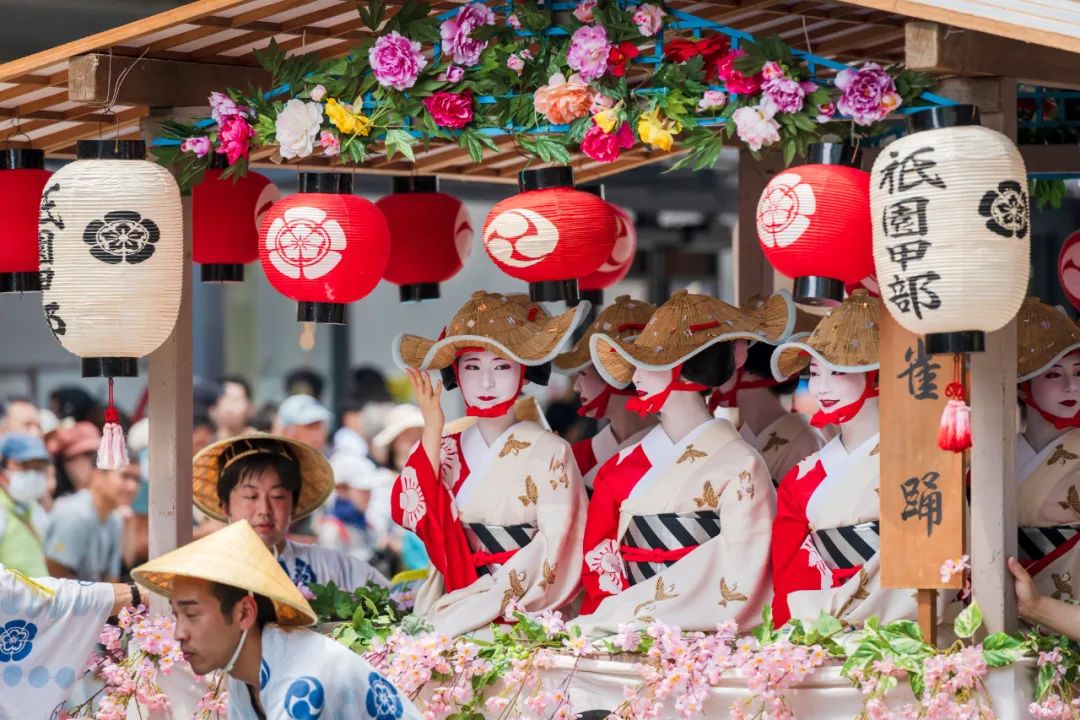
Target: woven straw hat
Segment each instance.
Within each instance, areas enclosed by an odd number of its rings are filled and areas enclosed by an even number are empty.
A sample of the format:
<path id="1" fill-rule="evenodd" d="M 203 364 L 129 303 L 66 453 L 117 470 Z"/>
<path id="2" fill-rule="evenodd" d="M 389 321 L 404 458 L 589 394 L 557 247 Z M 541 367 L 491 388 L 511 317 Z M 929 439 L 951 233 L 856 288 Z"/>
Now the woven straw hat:
<path id="1" fill-rule="evenodd" d="M 219 441 L 208 446 L 194 456 L 193 463 L 193 501 L 200 510 L 210 517 L 222 521 L 226 519 L 218 493 L 218 481 L 224 465 L 246 455 L 281 451 L 299 463 L 301 482 L 299 496 L 293 508 L 292 518 L 294 522 L 306 517 L 323 505 L 334 489 L 333 470 L 326 458 L 319 452 L 306 444 L 278 436 L 261 433 L 252 433 Z"/>
<path id="2" fill-rule="evenodd" d="M 432 340 L 409 334 L 401 334 L 394 340 L 393 355 L 398 367 L 407 368 L 440 370 L 453 364 L 459 350 L 480 347 L 526 366 L 536 366 L 552 361 L 589 310 L 589 303 L 583 302 L 574 309 L 551 318 L 542 312 L 529 319 L 531 309 L 538 306 L 531 303 L 523 296 L 505 295 L 477 290 L 453 318 L 440 339 Z"/>
<path id="3" fill-rule="evenodd" d="M 772 355 L 772 369 L 775 379 L 783 381 L 800 372 L 810 363 L 811 356 L 835 372 L 854 373 L 879 369 L 879 317 L 881 310 L 881 301 L 859 288 L 838 307 L 831 311 L 821 319 L 812 333 L 797 334 L 778 346 Z"/>
<path id="4" fill-rule="evenodd" d="M 600 375 L 611 385 L 624 388 L 631 380 L 636 367 L 649 370 L 670 370 L 717 343 L 740 339 L 775 344 L 791 333 L 794 322 L 794 307 L 790 294 L 782 290 L 761 308 L 750 314 L 712 297 L 679 291 L 655 311 L 644 328 L 632 341 L 618 338 L 604 333 L 595 333 L 590 340 L 591 357 Z"/>
<path id="5" fill-rule="evenodd" d="M 131 574 L 137 582 L 166 597 L 170 597 L 176 577 L 188 577 L 219 583 L 267 597 L 274 603 L 278 624 L 285 626 L 309 626 L 317 622 L 317 615 L 246 520 L 238 521 L 208 535 L 156 558 L 134 569 Z"/>
<path id="6" fill-rule="evenodd" d="M 1017 330 L 1018 342 L 1017 351 L 1018 383 L 1027 381 L 1043 373 L 1066 355 L 1080 348 L 1080 328 L 1060 309 L 1047 305 L 1035 297 L 1027 297 L 1017 316 Z"/>
<path id="7" fill-rule="evenodd" d="M 569 351 L 556 357 L 553 364 L 557 371 L 564 374 L 575 374 L 591 364 L 590 349 L 590 340 L 593 335 L 601 332 L 621 340 L 628 340 L 640 333 L 656 309 L 654 305 L 641 301 L 631 299 L 629 295 L 620 295 L 613 303 L 602 310 L 590 326 Z"/>

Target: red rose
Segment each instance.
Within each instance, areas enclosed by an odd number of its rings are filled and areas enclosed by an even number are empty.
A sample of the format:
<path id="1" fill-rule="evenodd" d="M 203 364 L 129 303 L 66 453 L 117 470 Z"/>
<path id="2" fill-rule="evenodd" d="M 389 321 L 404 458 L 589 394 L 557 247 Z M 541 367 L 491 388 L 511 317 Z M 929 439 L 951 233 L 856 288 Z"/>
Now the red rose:
<path id="1" fill-rule="evenodd" d="M 735 69 L 734 64 L 736 59 L 747 54 L 744 50 L 731 50 L 718 60 L 708 70 L 706 78 L 710 79 L 718 78 L 724 82 L 727 90 L 733 93 L 745 95 L 751 95 L 757 93 L 760 89 L 762 78 L 760 74 L 748 76 Z"/>
<path id="2" fill-rule="evenodd" d="M 623 77 L 628 70 L 632 60 L 638 56 L 640 52 L 636 45 L 631 42 L 623 42 L 616 46 L 612 46 L 609 52 L 608 61 L 608 70 L 611 75 L 615 77 Z"/>
<path id="3" fill-rule="evenodd" d="M 423 104 L 432 116 L 438 126 L 455 129 L 464 128 L 473 118 L 472 94 L 468 91 L 458 93 L 438 92 L 424 99 Z"/>
<path id="4" fill-rule="evenodd" d="M 727 38 L 721 34 L 699 40 L 692 40 L 676 39 L 667 43 L 665 47 L 665 60 L 669 62 L 684 63 L 696 56 L 703 56 L 707 65 L 711 64 L 712 60 L 726 52 L 729 46 Z"/>

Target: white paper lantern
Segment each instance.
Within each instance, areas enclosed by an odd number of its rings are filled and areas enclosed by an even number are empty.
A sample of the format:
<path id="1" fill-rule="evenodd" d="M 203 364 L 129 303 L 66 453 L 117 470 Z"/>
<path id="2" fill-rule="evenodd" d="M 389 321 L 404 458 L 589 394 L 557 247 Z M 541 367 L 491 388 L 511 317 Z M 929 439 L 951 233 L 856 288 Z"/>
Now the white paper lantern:
<path id="1" fill-rule="evenodd" d="M 177 318 L 180 304 L 183 263 L 183 222 L 179 188 L 167 169 L 145 160 L 145 144 L 141 141 L 109 141 L 79 141 L 78 159 L 55 173 L 43 192 L 39 220 L 39 243 L 43 308 L 54 335 L 65 349 L 83 358 L 83 377 L 120 377 L 137 375 L 137 359 L 155 350 L 169 337 Z"/>
<path id="2" fill-rule="evenodd" d="M 968 352 L 982 350 L 983 333 L 999 330 L 1016 315 L 1024 299 L 1028 283 L 1031 228 L 1025 164 L 1016 146 L 1005 135 L 978 125 L 978 110 L 973 106 L 949 106 L 910 114 L 908 135 L 884 147 L 872 168 L 871 187 L 874 259 L 882 300 L 897 322 L 910 331 L 926 335 L 929 352 Z"/>

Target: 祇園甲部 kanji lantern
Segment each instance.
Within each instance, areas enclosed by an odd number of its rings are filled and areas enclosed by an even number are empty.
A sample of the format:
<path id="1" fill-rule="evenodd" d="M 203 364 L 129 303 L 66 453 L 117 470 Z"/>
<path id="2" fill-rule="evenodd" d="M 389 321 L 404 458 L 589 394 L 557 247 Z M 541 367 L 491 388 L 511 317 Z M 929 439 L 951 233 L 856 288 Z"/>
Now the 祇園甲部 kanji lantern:
<path id="1" fill-rule="evenodd" d="M 375 288 L 385 272 L 390 251 L 390 232 L 385 218 L 374 204 L 352 194 L 352 175 L 344 173 L 300 173 L 299 192 L 276 202 L 263 217 L 260 232 L 260 260 L 268 280 L 280 293 L 298 302 L 297 320 L 304 322 L 340 324 L 345 322 L 345 305 L 363 298 Z"/>
<path id="2" fill-rule="evenodd" d="M 779 272 L 795 280 L 793 294 L 796 302 L 809 305 L 838 305 L 842 299 L 845 284 L 854 284 L 873 274 L 869 204 L 869 174 L 858 169 L 859 152 L 850 146 L 831 143 L 820 143 L 811 146 L 809 156 L 811 164 L 794 167 L 777 174 L 766 186 L 758 202 L 756 227 L 762 249 L 770 264 Z"/>
<path id="3" fill-rule="evenodd" d="M 595 195 L 574 189 L 572 169 L 566 166 L 522 171 L 519 178 L 521 192 L 496 204 L 485 221 L 483 236 L 485 250 L 499 268 L 512 277 L 528 282 L 531 300 L 536 302 L 566 300 L 575 301 L 578 297 L 578 280 L 600 268 L 610 257 L 615 241 L 615 216 L 610 205 Z"/>
<path id="4" fill-rule="evenodd" d="M 393 193 L 378 200 L 376 205 L 386 218 L 391 234 L 390 254 L 384 278 L 399 286 L 401 302 L 440 298 L 439 283 L 448 280 L 461 270 L 471 251 L 474 234 L 468 211 L 460 200 L 438 191 L 438 180 L 433 176 L 401 176 L 393 179 Z"/>
<path id="5" fill-rule="evenodd" d="M 225 177 L 225 155 L 215 154 L 214 159 L 202 182 L 195 186 L 192 192 L 193 218 L 193 260 L 201 265 L 201 278 L 203 282 L 242 282 L 244 278 L 244 266 L 259 259 L 258 233 L 262 217 L 280 196 L 278 189 L 266 176 L 250 171 L 244 176 L 237 178 Z"/>
<path id="6" fill-rule="evenodd" d="M 51 173 L 44 169 L 44 154 L 43 150 L 23 149 L 0 150 L 0 193 L 6 209 L 4 221 L 0 225 L 0 293 L 36 291 L 40 289 L 38 236 L 38 217 L 40 198 Z"/>
<path id="7" fill-rule="evenodd" d="M 1080 231 L 1075 231 L 1067 237 L 1060 251 L 1058 259 L 1058 271 L 1060 287 L 1074 308 L 1080 309 Z"/>
<path id="8" fill-rule="evenodd" d="M 633 263 L 637 245 L 637 237 L 633 219 L 627 211 L 616 205 L 608 202 L 615 216 L 616 238 L 610 256 L 598 269 L 579 280 L 579 293 L 582 299 L 587 300 L 598 308 L 604 305 L 603 290 L 621 281 L 628 273 Z M 603 185 L 581 186 L 582 191 L 590 192 L 606 200 Z"/>
<path id="9" fill-rule="evenodd" d="M 83 377 L 109 377 L 110 397 L 98 466 L 112 469 L 126 463 L 126 448 L 112 401 L 112 378 L 137 376 L 137 360 L 158 348 L 171 334 L 179 313 L 184 262 L 182 209 L 179 189 L 171 174 L 161 166 L 145 160 L 145 142 L 127 140 L 83 141 L 78 141 L 76 161 L 60 169 L 48 181 L 40 199 L 38 227 L 42 305 L 53 334 L 64 348 L 82 358 Z"/>

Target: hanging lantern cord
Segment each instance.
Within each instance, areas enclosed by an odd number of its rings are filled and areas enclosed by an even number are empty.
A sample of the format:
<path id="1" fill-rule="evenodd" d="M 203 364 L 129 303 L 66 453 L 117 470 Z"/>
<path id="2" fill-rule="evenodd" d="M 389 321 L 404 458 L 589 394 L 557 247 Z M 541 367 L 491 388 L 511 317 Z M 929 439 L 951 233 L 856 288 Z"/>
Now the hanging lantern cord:
<path id="1" fill-rule="evenodd" d="M 115 406 L 114 395 L 114 378 L 108 377 L 108 402 L 105 414 L 105 424 L 103 430 L 103 434 L 97 457 L 97 468 L 105 470 L 116 470 L 125 467 L 129 462 L 126 439 L 119 422 L 119 414 Z"/>
<path id="2" fill-rule="evenodd" d="M 948 384 L 945 390 L 946 398 L 955 399 L 961 402 L 965 402 L 965 388 L 962 381 L 962 367 L 963 359 L 962 354 L 956 353 L 954 356 L 953 381 Z"/>
<path id="3" fill-rule="evenodd" d="M 971 433 L 970 408 L 965 401 L 965 388 L 963 382 L 963 355 L 957 352 L 954 356 L 953 379 L 946 387 L 945 395 L 949 399 L 943 412 L 938 437 L 938 445 L 940 449 L 955 452 L 962 452 L 971 447 Z"/>

